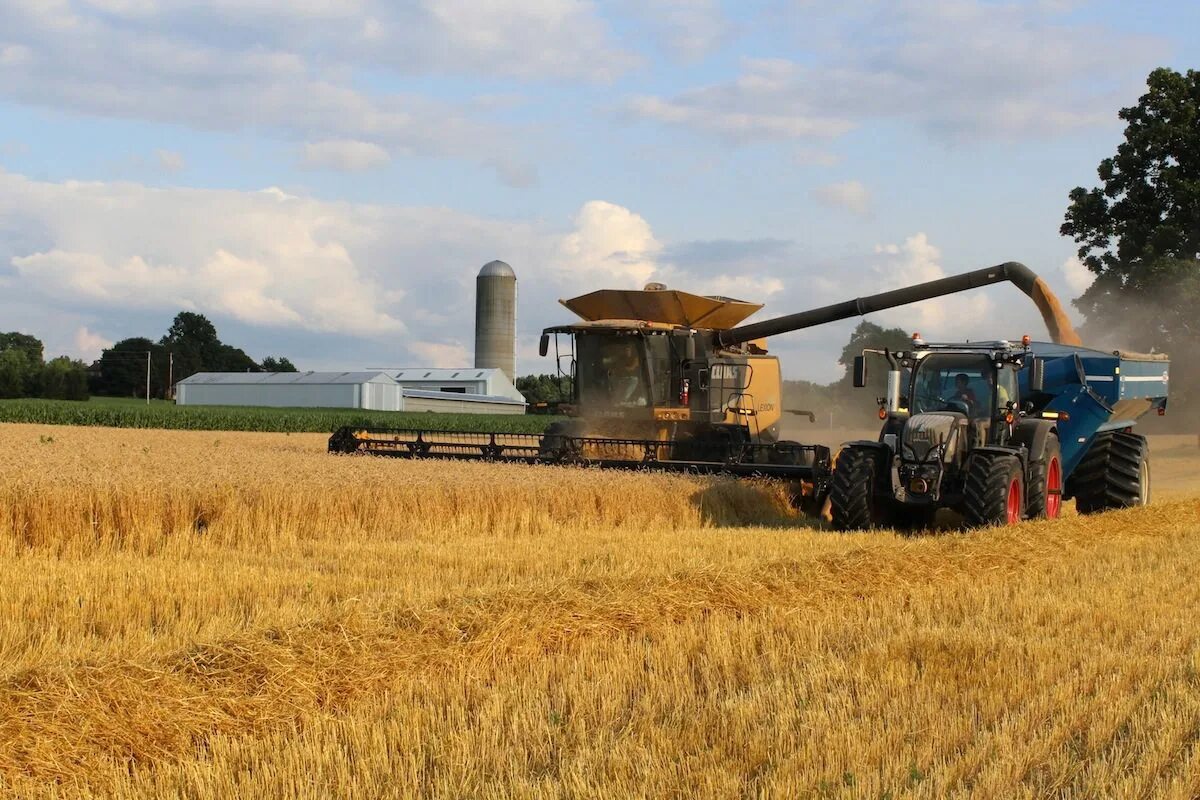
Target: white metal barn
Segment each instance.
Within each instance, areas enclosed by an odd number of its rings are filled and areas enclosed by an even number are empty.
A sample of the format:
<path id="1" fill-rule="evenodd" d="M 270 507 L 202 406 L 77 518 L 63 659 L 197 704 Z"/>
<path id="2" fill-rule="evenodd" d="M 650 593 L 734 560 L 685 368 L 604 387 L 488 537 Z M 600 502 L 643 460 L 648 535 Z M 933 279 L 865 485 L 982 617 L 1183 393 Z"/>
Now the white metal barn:
<path id="1" fill-rule="evenodd" d="M 180 405 L 212 405 L 235 406 L 347 408 L 394 411 L 404 411 L 403 389 L 389 374 L 379 371 L 364 372 L 222 373 L 197 373 L 176 383 L 176 402 Z"/>
<path id="2" fill-rule="evenodd" d="M 525 399 L 501 368 L 406 368 L 387 372 L 403 389 L 406 410 L 465 413 L 496 414 L 524 414 L 527 405 Z"/>

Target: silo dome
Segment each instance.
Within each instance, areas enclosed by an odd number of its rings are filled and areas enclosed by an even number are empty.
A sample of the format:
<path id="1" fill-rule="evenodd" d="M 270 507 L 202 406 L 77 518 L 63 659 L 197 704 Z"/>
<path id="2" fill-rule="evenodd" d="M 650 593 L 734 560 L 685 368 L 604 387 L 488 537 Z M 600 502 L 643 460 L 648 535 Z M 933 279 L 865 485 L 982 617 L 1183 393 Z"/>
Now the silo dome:
<path id="1" fill-rule="evenodd" d="M 502 261 L 494 260 L 484 265 L 478 273 L 476 291 L 475 367 L 480 368 L 498 368 L 504 371 L 510 380 L 515 380 L 515 324 L 516 276 L 511 266 Z"/>
<path id="2" fill-rule="evenodd" d="M 511 266 L 505 262 L 498 260 L 494 260 L 484 265 L 478 274 L 478 277 L 503 277 L 516 279 L 516 275 Z"/>

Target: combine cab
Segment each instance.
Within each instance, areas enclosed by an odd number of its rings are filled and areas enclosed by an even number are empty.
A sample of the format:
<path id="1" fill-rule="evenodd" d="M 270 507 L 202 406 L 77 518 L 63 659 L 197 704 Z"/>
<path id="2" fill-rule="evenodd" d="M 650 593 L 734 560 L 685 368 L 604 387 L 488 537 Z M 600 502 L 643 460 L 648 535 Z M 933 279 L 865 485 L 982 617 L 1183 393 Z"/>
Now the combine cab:
<path id="1" fill-rule="evenodd" d="M 878 441 L 849 442 L 840 452 L 830 491 L 834 526 L 844 530 L 877 527 L 923 527 L 940 508 L 958 511 L 969 525 L 1013 524 L 1024 519 L 1059 517 L 1063 501 L 1074 498 L 1081 514 L 1149 503 L 1150 467 L 1147 439 L 1131 431 L 1138 418 L 1150 411 L 1166 412 L 1169 363 L 1165 356 L 1102 352 L 1081 347 L 1027 341 L 1021 343 L 927 344 L 915 339 L 912 352 L 872 351 L 889 362 L 888 393 L 881 401 L 884 424 Z M 855 386 L 866 385 L 866 353 L 855 361 Z"/>

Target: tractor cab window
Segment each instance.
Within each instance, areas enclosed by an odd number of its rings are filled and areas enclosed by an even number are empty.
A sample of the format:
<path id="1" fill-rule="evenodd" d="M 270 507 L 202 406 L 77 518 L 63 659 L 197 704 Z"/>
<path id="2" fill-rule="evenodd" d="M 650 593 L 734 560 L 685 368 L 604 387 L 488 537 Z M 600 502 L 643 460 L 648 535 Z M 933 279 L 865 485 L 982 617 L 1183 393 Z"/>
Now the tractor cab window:
<path id="1" fill-rule="evenodd" d="M 589 334 L 577 336 L 576 373 L 580 403 L 585 406 L 640 407 L 664 402 L 670 381 L 670 352 L 667 337 L 659 335 L 644 336 L 638 335 Z"/>
<path id="2" fill-rule="evenodd" d="M 996 369 L 988 356 L 980 354 L 931 354 L 919 362 L 914 376 L 912 396 L 912 413 L 946 411 L 960 412 L 973 419 L 989 419 L 1010 400 L 1016 398 L 1015 374 L 1009 369 Z"/>

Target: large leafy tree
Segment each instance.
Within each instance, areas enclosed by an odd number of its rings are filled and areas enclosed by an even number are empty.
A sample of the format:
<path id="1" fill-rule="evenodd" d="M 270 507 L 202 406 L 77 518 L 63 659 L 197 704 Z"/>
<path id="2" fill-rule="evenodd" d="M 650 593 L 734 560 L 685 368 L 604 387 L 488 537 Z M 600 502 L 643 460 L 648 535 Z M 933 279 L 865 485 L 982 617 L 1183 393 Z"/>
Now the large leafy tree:
<path id="1" fill-rule="evenodd" d="M 571 396 L 571 386 L 569 377 L 563 377 L 550 374 L 519 376 L 514 385 L 531 405 L 539 403 L 552 403 L 569 401 Z"/>
<path id="2" fill-rule="evenodd" d="M 268 356 L 262 360 L 260 367 L 265 372 L 296 372 L 298 371 L 294 364 L 286 357 L 281 356 L 277 357 L 273 356 Z"/>
<path id="3" fill-rule="evenodd" d="M 33 336 L 17 332 L 0 333 L 0 396 L 11 398 L 28 396 L 36 393 L 39 373 L 42 367 L 44 350 L 42 341 Z"/>
<path id="4" fill-rule="evenodd" d="M 93 391 L 98 394 L 112 396 L 136 397 L 145 395 L 147 380 L 147 352 L 151 353 L 150 374 L 151 395 L 155 397 L 164 396 L 168 362 L 168 356 L 164 348 L 145 337 L 133 337 L 116 342 L 112 347 L 104 350 L 98 364 L 99 370 L 92 387 Z"/>
<path id="5" fill-rule="evenodd" d="M 1096 277 L 1092 286 L 1074 303 L 1087 317 L 1084 340 L 1098 345 L 1163 350 L 1175 355 L 1172 392 L 1177 401 L 1197 392 L 1200 369 L 1181 359 L 1200 348 L 1200 185 L 1200 71 L 1179 72 L 1161 67 L 1148 75 L 1147 90 L 1135 106 L 1121 109 L 1118 116 L 1126 122 L 1125 137 L 1114 156 L 1101 161 L 1097 172 L 1102 186 L 1072 189 L 1061 233 L 1079 243 L 1078 257 Z"/>
<path id="6" fill-rule="evenodd" d="M 864 349 L 888 349 L 893 351 L 911 349 L 912 340 L 909 334 L 900 328 L 887 328 L 863 319 L 852 333 L 839 358 L 838 363 L 847 369 L 841 381 L 844 386 L 849 386 L 852 381 L 851 369 L 855 357 L 862 354 Z M 881 370 L 875 369 L 872 376 L 873 382 L 882 387 L 886 385 L 886 376 L 880 374 Z"/>

